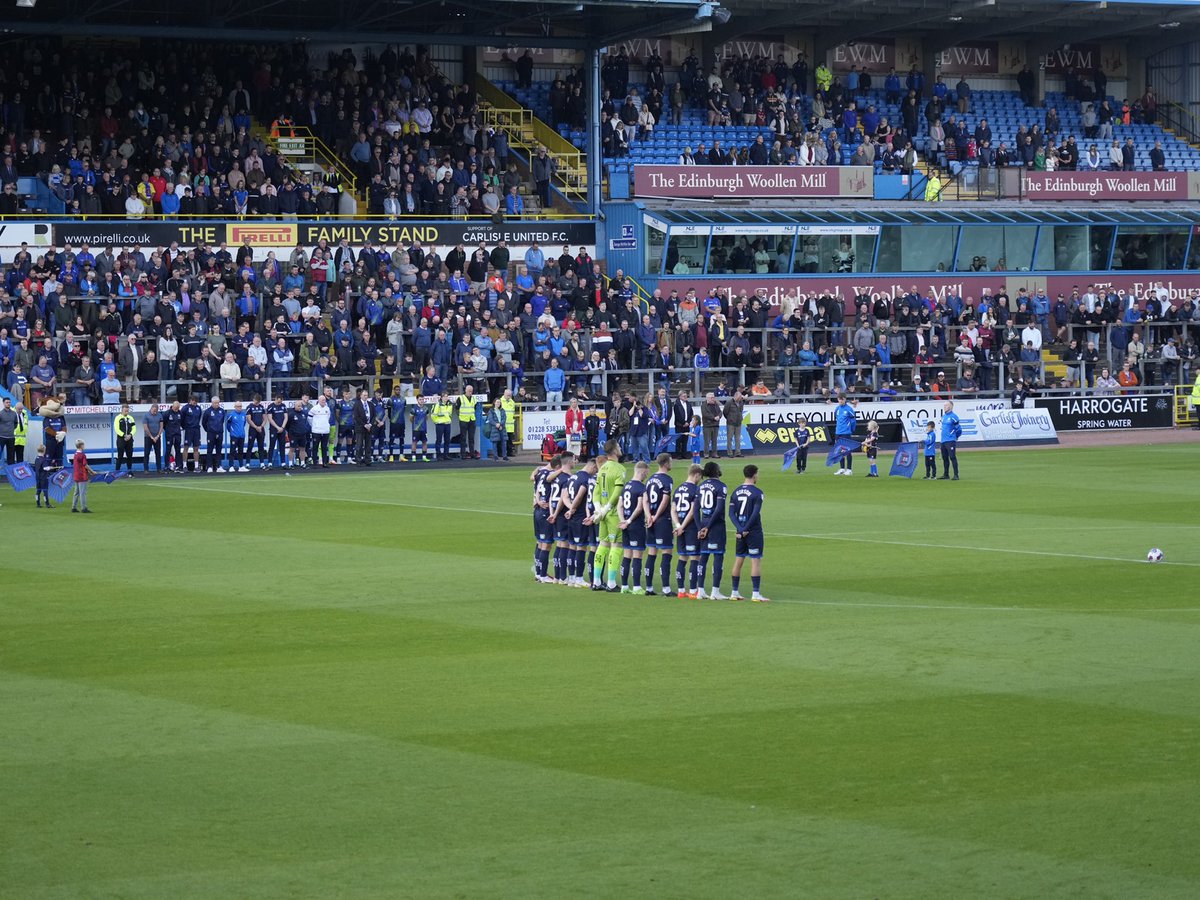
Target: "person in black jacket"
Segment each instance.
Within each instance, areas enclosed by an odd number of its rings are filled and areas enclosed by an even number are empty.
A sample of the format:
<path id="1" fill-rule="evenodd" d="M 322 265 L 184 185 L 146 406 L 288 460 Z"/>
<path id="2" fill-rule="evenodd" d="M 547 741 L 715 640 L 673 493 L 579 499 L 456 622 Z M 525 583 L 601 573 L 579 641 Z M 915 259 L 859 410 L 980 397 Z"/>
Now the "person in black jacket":
<path id="1" fill-rule="evenodd" d="M 371 431 L 373 418 L 371 405 L 367 389 L 363 388 L 359 392 L 358 400 L 354 403 L 353 414 L 353 421 L 355 437 L 355 460 L 358 465 L 371 466 L 370 451 Z"/>

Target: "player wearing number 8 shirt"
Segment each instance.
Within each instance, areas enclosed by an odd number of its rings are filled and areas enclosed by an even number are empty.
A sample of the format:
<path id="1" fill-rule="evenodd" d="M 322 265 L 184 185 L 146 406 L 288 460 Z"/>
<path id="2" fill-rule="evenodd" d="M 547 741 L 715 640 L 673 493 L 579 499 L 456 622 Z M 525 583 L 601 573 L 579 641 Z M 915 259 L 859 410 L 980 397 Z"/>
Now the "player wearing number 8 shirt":
<path id="1" fill-rule="evenodd" d="M 640 595 L 645 593 L 640 585 L 643 553 L 646 545 L 645 512 L 645 482 L 649 472 L 648 462 L 640 461 L 635 464 L 633 479 L 624 486 L 620 501 L 620 527 L 622 535 L 623 558 L 621 564 L 621 593 L 632 593 Z M 631 570 L 634 588 L 629 586 Z"/>
<path id="2" fill-rule="evenodd" d="M 596 466 L 595 460 L 588 460 L 581 470 L 572 474 L 562 500 L 562 516 L 567 524 L 567 585 L 573 587 L 586 587 L 583 577 L 590 535 L 593 527 L 586 523 L 590 514 L 589 493 L 590 481 L 595 478 Z"/>
<path id="3" fill-rule="evenodd" d="M 708 599 L 704 587 L 708 560 L 712 559 L 713 566 L 712 599 L 719 600 L 726 599 L 720 590 L 726 541 L 725 509 L 726 505 L 727 487 L 721 479 L 722 471 L 717 463 L 709 462 L 704 466 L 703 473 L 705 480 L 700 484 L 698 493 L 699 505 L 697 516 L 699 527 L 700 557 L 696 564 L 699 570 L 697 577 L 698 586 L 697 599 Z"/>
<path id="4" fill-rule="evenodd" d="M 745 481 L 733 491 L 729 499 L 729 518 L 735 530 L 736 538 L 735 560 L 732 570 L 732 586 L 731 601 L 744 599 L 739 592 L 740 573 L 745 559 L 750 558 L 753 590 L 751 599 L 756 602 L 769 602 L 761 593 L 761 563 L 764 545 L 761 514 L 764 499 L 762 491 L 757 486 L 758 466 L 748 464 L 743 470 Z"/>
<path id="5" fill-rule="evenodd" d="M 568 452 L 560 455 L 560 466 L 559 471 L 547 478 L 549 513 L 548 521 L 553 529 L 554 551 L 554 568 L 553 583 L 564 585 L 568 584 L 566 575 L 568 556 L 569 530 L 569 522 L 563 514 L 565 510 L 565 496 L 570 483 L 575 456 Z"/>
<path id="6" fill-rule="evenodd" d="M 670 567 L 673 545 L 672 524 L 670 514 L 671 497 L 674 486 L 670 473 L 672 458 L 668 452 L 657 456 L 658 472 L 647 481 L 645 505 L 647 533 L 646 546 L 646 560 L 644 569 L 646 594 L 655 595 L 654 574 L 656 561 L 660 563 L 664 596 L 670 593 Z"/>

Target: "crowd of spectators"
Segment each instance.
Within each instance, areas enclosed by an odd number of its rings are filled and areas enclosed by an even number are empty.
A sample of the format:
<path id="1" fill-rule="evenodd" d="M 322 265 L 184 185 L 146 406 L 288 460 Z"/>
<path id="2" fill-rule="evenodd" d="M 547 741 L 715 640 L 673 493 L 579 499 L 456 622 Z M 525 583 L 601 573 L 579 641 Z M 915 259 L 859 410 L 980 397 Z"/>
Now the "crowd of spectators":
<path id="1" fill-rule="evenodd" d="M 293 166 L 255 133 L 255 123 L 285 139 L 301 126 L 318 137 L 353 175 L 372 215 L 490 215 L 503 210 L 506 196 L 524 182 L 510 158 L 505 132 L 482 127 L 475 93 L 444 78 L 424 49 L 391 48 L 359 60 L 350 48 L 320 61 L 310 59 L 306 45 L 228 45 L 193 42 L 145 42 L 134 55 L 125 44 L 91 43 L 85 55 L 52 41 L 30 41 L 15 51 L 15 63 L 0 75 L 0 124 L 3 128 L 0 214 L 19 212 L 26 200 L 16 191 L 20 177 L 41 177 L 65 213 L 135 217 L 149 214 L 295 217 L 336 213 L 344 183 L 336 171 L 310 173 Z"/>
<path id="2" fill-rule="evenodd" d="M 1200 319 L 1200 297 L 1177 303 L 1157 285 L 1140 298 L 1088 286 L 1052 301 L 1044 292 L 931 297 L 914 287 L 900 298 L 793 293 L 774 309 L 762 298 L 715 288 L 703 297 L 659 290 L 643 305 L 624 273 L 605 274 L 585 247 L 529 248 L 518 256 L 507 245 L 351 247 L 344 242 L 277 254 L 243 246 L 108 249 L 66 248 L 36 256 L 22 248 L 7 269 L 0 304 L 0 381 L 16 396 L 65 393 L 74 405 L 137 399 L 298 394 L 327 382 L 416 394 L 469 383 L 494 396 L 511 387 L 520 400 L 597 400 L 622 382 L 692 382 L 709 375 L 760 394 L 809 396 L 836 390 L 885 395 L 901 390 L 1002 391 L 1018 377 L 1041 381 L 1043 346 L 1073 367 L 1071 385 L 1093 384 L 1098 365 L 1129 361 L 1140 383 L 1177 383 L 1193 370 Z"/>

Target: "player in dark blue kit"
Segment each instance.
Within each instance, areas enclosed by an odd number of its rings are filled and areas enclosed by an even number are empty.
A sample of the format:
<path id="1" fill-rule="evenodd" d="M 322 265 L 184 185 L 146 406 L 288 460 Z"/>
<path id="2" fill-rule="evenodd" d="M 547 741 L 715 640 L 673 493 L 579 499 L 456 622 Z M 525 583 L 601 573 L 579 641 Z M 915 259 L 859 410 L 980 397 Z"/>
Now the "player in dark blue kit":
<path id="1" fill-rule="evenodd" d="M 180 403 L 175 400 L 163 413 L 164 451 L 168 460 L 169 472 L 179 472 L 183 469 L 182 448 L 182 411 Z"/>
<path id="2" fill-rule="evenodd" d="M 267 407 L 267 427 L 269 439 L 269 443 L 266 468 L 272 468 L 277 452 L 281 469 L 287 464 L 287 428 L 289 420 L 289 412 L 287 406 L 278 398 L 274 398 Z"/>
<path id="3" fill-rule="evenodd" d="M 260 470 L 265 466 L 266 452 L 266 423 L 266 409 L 262 402 L 261 395 L 255 394 L 246 411 L 248 440 L 247 445 L 247 456 L 251 459 L 257 458 Z M 255 448 L 257 444 L 257 457 L 255 457 Z"/>
<path id="4" fill-rule="evenodd" d="M 337 443 L 338 451 L 334 462 L 349 463 L 353 461 L 353 455 L 354 427 L 353 423 L 354 401 L 349 386 L 343 389 L 343 395 L 336 403 Z"/>
<path id="5" fill-rule="evenodd" d="M 623 552 L 620 573 L 620 594 L 630 593 L 642 595 L 646 592 L 640 585 L 642 570 L 642 559 L 646 544 L 645 509 L 646 479 L 649 473 L 649 463 L 640 460 L 634 467 L 633 477 L 623 488 L 618 507 Z M 634 587 L 629 587 L 631 573 Z"/>
<path id="6" fill-rule="evenodd" d="M 200 462 L 200 444 L 201 422 L 203 410 L 198 403 L 197 397 L 193 393 L 187 404 L 183 406 L 181 411 L 184 455 L 187 456 L 190 449 L 193 466 L 193 471 L 199 471 L 201 467 Z M 180 467 L 186 471 L 186 459 Z"/>
<path id="7" fill-rule="evenodd" d="M 703 471 L 701 466 L 693 464 L 689 469 L 687 480 L 680 484 L 673 493 L 671 511 L 673 531 L 677 541 L 676 552 L 677 559 L 676 570 L 677 598 L 697 599 L 696 575 L 698 568 L 692 564 L 699 558 L 699 544 L 697 519 L 699 484 Z M 686 582 L 690 572 L 690 585 Z"/>
<path id="8" fill-rule="evenodd" d="M 542 584 L 552 580 L 547 575 L 550 548 L 553 541 L 553 525 L 549 523 L 550 508 L 549 503 L 549 481 L 556 475 L 561 463 L 560 457 L 556 456 L 546 464 L 535 469 L 531 477 L 534 484 L 533 499 L 533 521 L 535 541 L 534 566 L 535 579 Z"/>
<path id="9" fill-rule="evenodd" d="M 569 522 L 563 514 L 565 510 L 565 498 L 570 481 L 575 457 L 570 452 L 561 454 L 559 471 L 546 479 L 548 487 L 547 501 L 549 505 L 548 523 L 553 528 L 554 553 L 553 557 L 554 567 L 553 583 L 567 585 L 568 581 L 566 576 L 569 538 Z"/>
<path id="10" fill-rule="evenodd" d="M 762 491 L 757 486 L 758 466 L 748 465 L 743 469 L 744 483 L 733 490 L 729 498 L 729 518 L 735 530 L 736 542 L 735 552 L 736 556 L 732 569 L 732 592 L 729 600 L 739 600 L 744 599 L 739 592 L 740 575 L 745 558 L 751 559 L 752 595 L 750 599 L 755 602 L 770 602 L 761 592 L 761 564 L 764 547 L 761 513 L 764 499 Z"/>
<path id="11" fill-rule="evenodd" d="M 563 497 L 563 510 L 561 514 L 566 521 L 568 530 L 567 586 L 581 588 L 587 587 L 583 576 L 588 546 L 588 537 L 591 526 L 586 522 L 591 512 L 587 500 L 590 490 L 590 481 L 595 475 L 596 465 L 594 460 L 588 460 L 581 469 L 572 475 Z"/>
<path id="12" fill-rule="evenodd" d="M 387 434 L 386 430 L 387 414 L 387 404 L 380 390 L 376 390 L 371 401 L 373 427 L 372 428 L 372 457 L 375 462 L 386 462 L 386 454 Z"/>
<path id="13" fill-rule="evenodd" d="M 599 527 L 594 518 L 596 510 L 594 491 L 598 478 L 598 470 L 607 460 L 607 456 L 601 452 L 588 461 L 594 465 L 594 469 L 589 471 L 585 509 L 586 516 L 585 521 L 586 530 L 585 535 L 586 557 L 584 572 L 583 587 L 596 587 L 594 580 L 594 568 L 595 556 L 599 546 Z"/>
<path id="14" fill-rule="evenodd" d="M 703 473 L 704 479 L 699 486 L 698 533 L 700 544 L 700 559 L 694 564 L 698 567 L 697 584 L 697 599 L 708 599 L 705 589 L 707 564 L 711 557 L 713 566 L 712 599 L 723 600 L 727 598 L 720 592 L 726 543 L 726 529 L 725 516 L 727 487 L 721 479 L 722 471 L 717 463 L 709 462 L 704 466 Z"/>
<path id="15" fill-rule="evenodd" d="M 660 562 L 664 596 L 670 593 L 670 567 L 673 545 L 672 524 L 670 514 L 671 498 L 674 487 L 673 480 L 669 473 L 673 460 L 669 453 L 662 453 L 657 457 L 658 471 L 647 481 L 645 506 L 646 514 L 646 560 L 644 568 L 645 594 L 655 595 L 654 582 L 655 564 Z"/>
<path id="16" fill-rule="evenodd" d="M 407 404 L 406 399 L 399 394 L 399 386 L 387 401 L 388 429 L 389 452 L 400 462 L 408 462 L 405 453 L 405 435 Z"/>

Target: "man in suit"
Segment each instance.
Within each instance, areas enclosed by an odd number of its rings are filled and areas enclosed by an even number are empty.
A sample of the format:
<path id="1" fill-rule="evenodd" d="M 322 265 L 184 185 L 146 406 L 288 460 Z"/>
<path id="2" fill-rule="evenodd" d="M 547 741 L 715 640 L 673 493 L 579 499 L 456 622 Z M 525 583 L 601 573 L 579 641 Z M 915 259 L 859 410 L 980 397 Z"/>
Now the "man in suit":
<path id="1" fill-rule="evenodd" d="M 144 355 L 137 343 L 137 335 L 129 334 L 126 342 L 120 349 L 117 362 L 121 380 L 127 391 L 127 396 L 130 401 L 136 400 L 138 392 L 137 384 L 139 369 Z"/>
<path id="2" fill-rule="evenodd" d="M 364 388 L 359 390 L 359 395 L 353 409 L 353 421 L 355 436 L 355 460 L 356 464 L 370 467 L 370 447 L 373 413 L 368 390 Z"/>
<path id="3" fill-rule="evenodd" d="M 687 436 L 689 431 L 692 412 L 691 402 L 687 390 L 680 390 L 672 406 L 672 414 L 675 432 L 681 436 L 675 441 L 674 456 L 680 459 L 688 458 L 687 449 Z"/>

